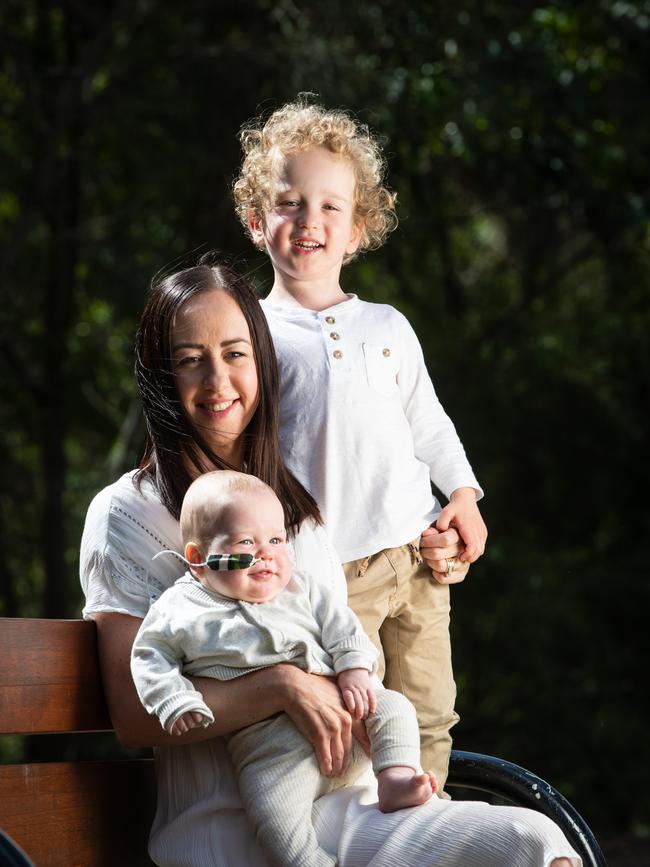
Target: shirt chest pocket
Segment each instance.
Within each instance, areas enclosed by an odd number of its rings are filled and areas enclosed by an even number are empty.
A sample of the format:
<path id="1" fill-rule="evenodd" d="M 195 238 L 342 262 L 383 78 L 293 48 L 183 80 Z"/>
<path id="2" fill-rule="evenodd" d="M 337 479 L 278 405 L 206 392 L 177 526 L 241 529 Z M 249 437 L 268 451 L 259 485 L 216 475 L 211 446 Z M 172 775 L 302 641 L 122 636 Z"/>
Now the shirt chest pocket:
<path id="1" fill-rule="evenodd" d="M 397 391 L 398 356 L 396 348 L 389 344 L 379 344 L 363 343 L 363 349 L 367 381 L 370 388 L 386 396 L 391 396 Z"/>

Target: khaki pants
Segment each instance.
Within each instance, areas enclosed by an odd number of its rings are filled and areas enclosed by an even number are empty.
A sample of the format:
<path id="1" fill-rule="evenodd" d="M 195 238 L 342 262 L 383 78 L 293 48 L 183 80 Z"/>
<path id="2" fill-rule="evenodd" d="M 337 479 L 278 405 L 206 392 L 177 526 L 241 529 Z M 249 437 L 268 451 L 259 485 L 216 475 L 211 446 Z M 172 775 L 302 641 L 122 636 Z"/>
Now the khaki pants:
<path id="1" fill-rule="evenodd" d="M 449 629 L 449 586 L 436 583 L 429 568 L 419 555 L 419 539 L 405 546 L 385 550 L 364 559 L 349 562 L 343 565 L 348 585 L 348 602 L 359 618 L 369 637 L 380 651 L 379 674 L 387 688 L 403 693 L 416 708 L 421 738 L 421 767 L 435 772 L 441 791 L 446 780 L 452 741 L 449 730 L 460 719 L 454 709 L 456 689 L 453 677 Z"/>

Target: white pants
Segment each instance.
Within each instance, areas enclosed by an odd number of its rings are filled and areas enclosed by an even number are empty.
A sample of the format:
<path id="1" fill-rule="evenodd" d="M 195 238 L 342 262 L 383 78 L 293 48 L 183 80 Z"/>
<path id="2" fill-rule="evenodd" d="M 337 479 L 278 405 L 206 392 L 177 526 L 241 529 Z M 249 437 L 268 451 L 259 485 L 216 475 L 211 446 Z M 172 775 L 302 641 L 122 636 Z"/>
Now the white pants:
<path id="1" fill-rule="evenodd" d="M 345 774 L 334 778 L 325 777 L 320 772 L 312 746 L 297 730 L 285 713 L 240 730 L 229 738 L 228 747 L 233 760 L 244 805 L 258 840 L 271 864 L 281 867 L 333 867 L 338 859 L 319 845 L 312 825 L 312 808 L 315 800 L 328 792 L 353 783 L 368 765 L 368 760 L 358 743 L 354 741 L 353 757 Z M 377 689 L 377 711 L 365 721 L 372 748 L 372 762 L 375 775 L 385 768 L 401 765 L 419 770 L 419 732 L 414 708 L 403 695 L 389 690 Z"/>

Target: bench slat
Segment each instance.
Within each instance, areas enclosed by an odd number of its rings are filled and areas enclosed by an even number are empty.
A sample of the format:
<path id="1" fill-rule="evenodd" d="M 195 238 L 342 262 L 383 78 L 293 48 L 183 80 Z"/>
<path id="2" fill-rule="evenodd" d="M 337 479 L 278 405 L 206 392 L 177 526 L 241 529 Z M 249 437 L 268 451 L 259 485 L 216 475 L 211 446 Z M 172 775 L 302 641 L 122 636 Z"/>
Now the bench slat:
<path id="1" fill-rule="evenodd" d="M 0 790 L 2 794 L 2 827 L 39 867 L 144 867 L 151 864 L 146 854 L 148 833 L 152 820 L 155 801 L 155 782 L 152 760 L 126 760 L 126 761 L 54 763 L 0 766 Z"/>
<path id="2" fill-rule="evenodd" d="M 24 734 L 110 730 L 112 726 L 104 698 L 97 651 L 95 624 L 91 622 L 55 620 L 0 618 L 0 734 Z"/>

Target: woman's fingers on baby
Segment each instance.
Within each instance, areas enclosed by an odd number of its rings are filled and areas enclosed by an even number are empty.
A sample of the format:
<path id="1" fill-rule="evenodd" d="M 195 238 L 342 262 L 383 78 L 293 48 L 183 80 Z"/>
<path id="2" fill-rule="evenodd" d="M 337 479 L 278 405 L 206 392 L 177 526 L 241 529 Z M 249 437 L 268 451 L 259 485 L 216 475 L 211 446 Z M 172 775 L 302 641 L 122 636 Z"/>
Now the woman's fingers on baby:
<path id="1" fill-rule="evenodd" d="M 314 749 L 318 763 L 322 773 L 327 776 L 333 775 L 337 761 L 340 762 L 340 755 L 343 750 L 337 750 L 332 731 L 328 728 L 321 725 L 314 731 L 308 739 Z"/>
<path id="2" fill-rule="evenodd" d="M 349 714 L 345 713 L 336 720 L 331 727 L 330 732 L 330 776 L 338 776 L 347 768 L 350 758 L 352 745 L 351 726 L 351 719 Z"/>
<path id="3" fill-rule="evenodd" d="M 349 762 L 352 744 L 350 713 L 343 708 L 337 709 L 330 708 L 322 708 L 315 737 L 309 739 L 314 747 L 321 769 L 327 776 L 338 776 L 344 771 Z"/>
<path id="4" fill-rule="evenodd" d="M 333 679 L 301 672 L 300 687 L 286 709 L 295 726 L 312 746 L 322 773 L 328 776 L 340 774 L 349 762 L 352 743 L 351 726 L 351 716 L 344 703 L 342 693 Z"/>

